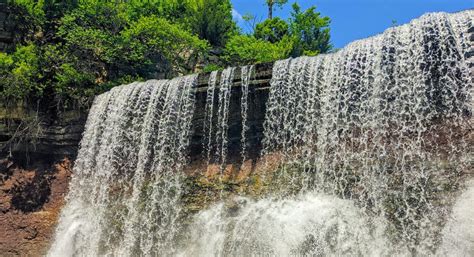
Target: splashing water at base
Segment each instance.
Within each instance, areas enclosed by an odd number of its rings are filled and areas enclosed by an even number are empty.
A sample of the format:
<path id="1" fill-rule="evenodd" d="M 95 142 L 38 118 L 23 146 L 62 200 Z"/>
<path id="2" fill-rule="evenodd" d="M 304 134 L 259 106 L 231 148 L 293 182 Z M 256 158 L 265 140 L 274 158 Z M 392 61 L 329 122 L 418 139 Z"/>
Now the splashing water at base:
<path id="1" fill-rule="evenodd" d="M 290 199 L 265 199 L 257 201 L 242 197 L 238 197 L 229 202 L 217 204 L 209 209 L 198 214 L 190 227 L 189 237 L 180 256 L 343 256 L 380 256 L 388 254 L 389 245 L 383 236 L 384 224 L 376 220 L 370 220 L 350 201 L 313 193 L 309 193 Z"/>
<path id="2" fill-rule="evenodd" d="M 474 256 L 474 179 L 468 183 L 468 188 L 464 193 L 460 195 L 454 207 L 450 217 L 442 233 L 443 236 L 442 245 L 438 254 L 440 256 Z"/>

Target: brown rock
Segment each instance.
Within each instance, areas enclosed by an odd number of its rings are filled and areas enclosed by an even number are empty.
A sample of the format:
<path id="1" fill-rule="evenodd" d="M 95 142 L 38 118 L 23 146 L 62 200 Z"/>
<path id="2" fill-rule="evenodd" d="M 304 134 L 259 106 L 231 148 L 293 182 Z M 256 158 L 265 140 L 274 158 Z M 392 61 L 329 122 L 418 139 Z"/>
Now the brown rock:
<path id="1" fill-rule="evenodd" d="M 25 169 L 14 167 L 10 168 L 11 176 L 0 182 L 0 256 L 41 256 L 45 254 L 49 246 L 59 214 L 64 202 L 64 197 L 68 189 L 68 185 L 71 173 L 71 162 L 66 159 L 44 170 L 40 165 Z M 18 200 L 15 204 L 14 198 L 25 197 L 22 201 Z"/>

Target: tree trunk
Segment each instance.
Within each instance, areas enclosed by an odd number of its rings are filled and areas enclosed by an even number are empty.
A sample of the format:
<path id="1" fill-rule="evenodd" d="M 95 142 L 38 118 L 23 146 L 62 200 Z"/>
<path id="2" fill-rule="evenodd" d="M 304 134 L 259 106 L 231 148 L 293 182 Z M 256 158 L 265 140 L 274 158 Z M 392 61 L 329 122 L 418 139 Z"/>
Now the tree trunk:
<path id="1" fill-rule="evenodd" d="M 273 3 L 269 3 L 268 6 L 268 19 L 272 19 L 273 13 Z"/>

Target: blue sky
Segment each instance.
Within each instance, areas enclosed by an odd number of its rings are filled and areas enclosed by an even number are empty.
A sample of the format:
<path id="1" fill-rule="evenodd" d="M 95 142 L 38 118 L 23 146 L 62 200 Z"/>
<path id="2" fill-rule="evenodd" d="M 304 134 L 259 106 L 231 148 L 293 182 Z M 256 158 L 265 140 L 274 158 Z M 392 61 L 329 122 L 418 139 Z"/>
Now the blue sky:
<path id="1" fill-rule="evenodd" d="M 454 12 L 474 8 L 474 0 L 297 0 L 296 2 L 304 9 L 316 5 L 318 11 L 323 15 L 331 17 L 331 36 L 333 45 L 338 49 L 355 40 L 363 38 L 380 33 L 392 25 L 394 20 L 399 24 L 405 23 L 428 12 Z M 267 9 L 264 4 L 266 0 L 231 0 L 234 8 L 234 17 L 245 31 L 248 31 L 246 24 L 240 16 L 249 13 L 254 15 L 263 21 L 267 15 Z M 282 9 L 276 9 L 274 15 L 285 19 L 289 17 L 292 3 L 296 0 L 289 0 L 289 3 Z"/>

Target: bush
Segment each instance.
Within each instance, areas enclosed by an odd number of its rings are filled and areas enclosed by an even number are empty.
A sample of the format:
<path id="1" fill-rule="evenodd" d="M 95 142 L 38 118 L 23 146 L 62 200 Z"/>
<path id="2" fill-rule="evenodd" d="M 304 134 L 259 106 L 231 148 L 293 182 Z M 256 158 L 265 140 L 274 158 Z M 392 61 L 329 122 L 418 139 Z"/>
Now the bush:
<path id="1" fill-rule="evenodd" d="M 287 36 L 283 37 L 282 40 L 277 43 L 273 43 L 247 35 L 236 35 L 231 38 L 227 44 L 224 53 L 224 59 L 229 63 L 245 65 L 246 64 L 268 62 L 274 61 L 280 59 L 287 58 L 293 47 L 293 39 Z"/>

